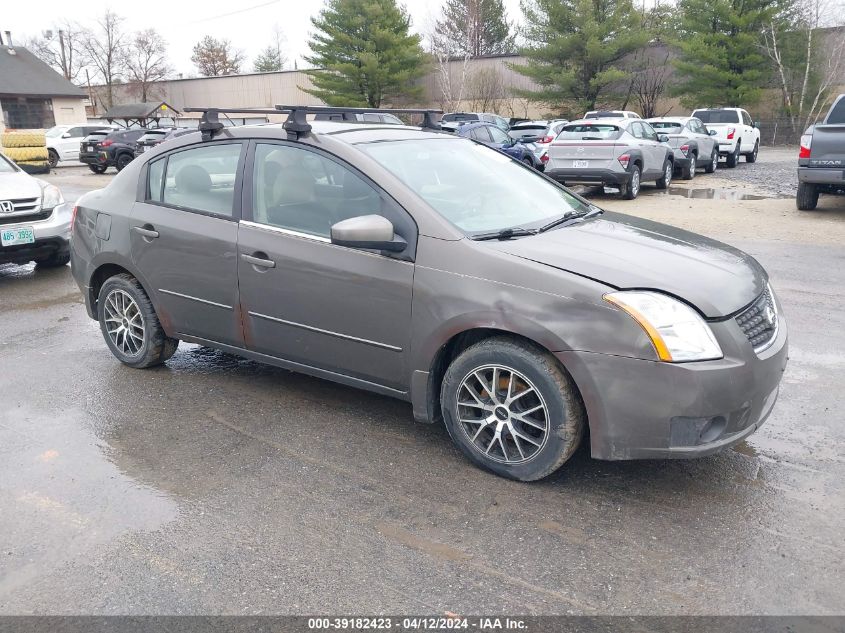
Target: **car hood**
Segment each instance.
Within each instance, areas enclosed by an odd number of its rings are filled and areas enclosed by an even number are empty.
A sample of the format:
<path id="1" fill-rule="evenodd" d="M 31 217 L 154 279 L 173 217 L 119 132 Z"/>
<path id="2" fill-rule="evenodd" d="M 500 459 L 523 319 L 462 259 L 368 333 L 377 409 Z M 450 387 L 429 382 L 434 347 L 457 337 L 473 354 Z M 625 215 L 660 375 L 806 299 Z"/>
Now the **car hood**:
<path id="1" fill-rule="evenodd" d="M 488 243 L 493 247 L 509 254 L 590 278 L 620 289 L 655 289 L 674 295 L 695 306 L 708 318 L 720 318 L 736 312 L 753 301 L 763 290 L 767 281 L 766 273 L 754 258 L 739 250 L 717 241 L 667 225 L 625 215 L 607 212 L 600 217 L 525 238 Z"/>
<path id="2" fill-rule="evenodd" d="M 37 180 L 24 172 L 15 172 L 11 173 L 0 173 L 0 200 L 10 200 L 24 198 L 36 198 L 41 196 L 41 186 Z"/>

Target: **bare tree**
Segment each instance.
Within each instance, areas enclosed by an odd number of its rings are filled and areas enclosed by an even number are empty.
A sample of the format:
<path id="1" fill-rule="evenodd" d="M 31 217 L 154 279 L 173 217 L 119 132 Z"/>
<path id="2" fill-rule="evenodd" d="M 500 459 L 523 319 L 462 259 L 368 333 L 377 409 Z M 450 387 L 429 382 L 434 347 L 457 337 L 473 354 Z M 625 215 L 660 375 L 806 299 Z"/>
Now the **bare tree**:
<path id="1" fill-rule="evenodd" d="M 471 75 L 469 82 L 469 89 L 473 110 L 483 112 L 493 112 L 498 113 L 500 102 L 505 98 L 506 93 L 502 76 L 496 68 L 482 68 Z"/>
<path id="2" fill-rule="evenodd" d="M 85 36 L 83 29 L 73 22 L 65 21 L 53 25 L 53 29 L 44 32 L 42 36 L 31 39 L 26 47 L 40 59 L 60 72 L 68 81 L 75 81 L 87 63 L 83 48 Z"/>
<path id="3" fill-rule="evenodd" d="M 191 59 L 201 74 L 205 76 L 218 76 L 238 73 L 245 58 L 243 51 L 233 48 L 231 42 L 225 39 L 217 39 L 207 35 L 193 47 L 193 53 Z"/>
<path id="4" fill-rule="evenodd" d="M 794 133 L 803 130 L 817 119 L 826 105 L 831 92 L 845 69 L 845 38 L 842 33 L 845 22 L 842 17 L 842 3 L 835 0 L 795 0 L 785 13 L 769 23 L 763 33 L 763 49 L 773 63 L 782 97 L 784 109 Z"/>
<path id="5" fill-rule="evenodd" d="M 163 37 L 153 28 L 137 32 L 133 37 L 131 49 L 127 52 L 126 63 L 129 79 L 133 85 L 132 89 L 138 96 L 143 103 L 152 98 L 155 89 L 154 84 L 164 79 L 170 74 L 171 70 L 167 62 L 167 44 Z"/>
<path id="6" fill-rule="evenodd" d="M 121 81 L 126 68 L 126 43 L 122 25 L 124 19 L 116 14 L 111 9 L 107 9 L 97 21 L 97 29 L 85 31 L 83 47 L 92 67 L 103 82 L 105 89 L 104 93 L 106 106 L 110 107 L 114 105 L 114 85 Z"/>
<path id="7" fill-rule="evenodd" d="M 672 68 L 670 60 L 671 52 L 667 47 L 663 52 L 656 47 L 648 47 L 638 52 L 635 57 L 639 59 L 631 80 L 631 91 L 638 104 L 641 115 L 645 118 L 659 116 L 657 106 L 665 91 L 672 74 Z"/>
<path id="8" fill-rule="evenodd" d="M 453 112 L 459 109 L 464 96 L 467 85 L 469 62 L 471 57 L 467 43 L 461 44 L 456 43 L 454 38 L 445 36 L 438 31 L 436 24 L 430 26 L 427 36 L 435 63 L 436 81 L 438 94 L 435 99 L 441 109 L 447 112 Z M 471 34 L 467 32 L 465 40 L 469 41 Z"/>

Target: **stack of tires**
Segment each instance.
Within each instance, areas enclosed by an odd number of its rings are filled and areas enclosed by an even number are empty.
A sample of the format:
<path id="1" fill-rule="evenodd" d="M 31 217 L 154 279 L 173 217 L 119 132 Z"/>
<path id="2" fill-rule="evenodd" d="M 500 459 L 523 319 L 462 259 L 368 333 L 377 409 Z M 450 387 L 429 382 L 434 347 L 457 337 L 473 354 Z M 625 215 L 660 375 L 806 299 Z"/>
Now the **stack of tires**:
<path id="1" fill-rule="evenodd" d="M 26 172 L 32 174 L 40 174 L 49 173 L 49 159 L 44 132 L 33 132 L 20 131 L 0 134 L 0 147 L 3 153 Z"/>

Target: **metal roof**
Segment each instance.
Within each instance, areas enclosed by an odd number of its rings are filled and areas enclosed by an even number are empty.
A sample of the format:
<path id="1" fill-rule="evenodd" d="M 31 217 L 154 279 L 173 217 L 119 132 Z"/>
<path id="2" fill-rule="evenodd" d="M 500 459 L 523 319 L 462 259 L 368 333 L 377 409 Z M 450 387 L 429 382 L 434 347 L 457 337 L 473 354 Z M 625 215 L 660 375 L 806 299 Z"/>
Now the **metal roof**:
<path id="1" fill-rule="evenodd" d="M 0 51 L 0 94 L 8 96 L 72 97 L 86 98 L 87 94 L 25 48 L 19 46 L 13 47 L 1 46 Z"/>
<path id="2" fill-rule="evenodd" d="M 179 115 L 179 111 L 162 101 L 157 102 L 145 102 L 116 105 L 110 108 L 103 116 L 103 118 L 110 119 L 144 119 L 157 117 Z M 162 112 L 157 111 L 164 105 L 166 109 Z"/>

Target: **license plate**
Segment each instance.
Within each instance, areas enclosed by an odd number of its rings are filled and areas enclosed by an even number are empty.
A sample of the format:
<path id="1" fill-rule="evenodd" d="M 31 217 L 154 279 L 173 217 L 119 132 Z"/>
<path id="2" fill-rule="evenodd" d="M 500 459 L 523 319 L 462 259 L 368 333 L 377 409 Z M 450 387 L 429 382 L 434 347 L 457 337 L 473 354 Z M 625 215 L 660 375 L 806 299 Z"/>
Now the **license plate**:
<path id="1" fill-rule="evenodd" d="M 0 243 L 3 246 L 11 246 L 23 244 L 29 244 L 34 243 L 35 239 L 34 234 L 34 229 L 31 227 L 17 227 L 15 228 L 3 229 L 0 233 Z"/>
<path id="2" fill-rule="evenodd" d="M 573 168 L 585 168 L 589 167 L 589 161 L 587 160 L 574 160 L 573 163 Z"/>

